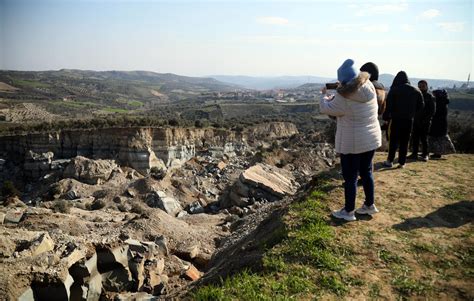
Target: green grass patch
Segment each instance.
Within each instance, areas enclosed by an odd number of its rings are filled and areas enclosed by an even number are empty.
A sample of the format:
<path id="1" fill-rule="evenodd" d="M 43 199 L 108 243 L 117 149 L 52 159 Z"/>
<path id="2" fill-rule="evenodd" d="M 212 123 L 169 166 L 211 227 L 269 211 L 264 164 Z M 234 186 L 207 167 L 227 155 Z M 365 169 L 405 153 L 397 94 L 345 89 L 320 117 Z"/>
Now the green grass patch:
<path id="1" fill-rule="evenodd" d="M 384 249 L 380 249 L 378 252 L 378 255 L 379 259 L 388 264 L 391 263 L 402 263 L 403 261 L 403 259 L 398 255 L 393 253 L 388 250 Z"/>
<path id="2" fill-rule="evenodd" d="M 109 107 L 105 107 L 107 108 L 101 109 L 104 111 L 114 113 L 128 113 L 129 111 L 129 110 L 117 108 Z"/>
<path id="3" fill-rule="evenodd" d="M 447 198 L 451 200 L 458 200 L 456 201 L 464 200 L 466 197 L 466 193 L 463 187 L 461 186 L 460 188 L 459 186 L 455 188 L 444 188 L 442 192 L 442 195 Z"/>
<path id="4" fill-rule="evenodd" d="M 134 100 L 135 101 L 129 101 L 126 103 L 130 106 L 135 107 L 142 107 L 144 105 L 143 102 Z"/>
<path id="5" fill-rule="evenodd" d="M 28 87 L 37 88 L 46 88 L 50 87 L 50 85 L 46 83 L 38 82 L 39 81 L 26 80 L 14 79 L 13 81 L 13 85 L 16 86 Z"/>
<path id="6" fill-rule="evenodd" d="M 425 280 L 413 277 L 410 270 L 407 266 L 401 265 L 397 265 L 393 267 L 394 271 L 394 277 L 392 280 L 392 286 L 399 292 L 402 297 L 406 297 L 414 295 L 421 295 L 425 294 L 433 288 Z"/>
<path id="7" fill-rule="evenodd" d="M 341 297 L 347 292 L 350 285 L 362 285 L 357 281 L 344 276 L 343 257 L 347 250 L 338 246 L 334 236 L 334 229 L 329 225 L 327 216 L 328 208 L 325 204 L 327 192 L 333 187 L 323 180 L 306 198 L 291 205 L 288 212 L 284 217 L 285 231 L 277 230 L 280 241 L 265 251 L 263 257 L 263 270 L 256 272 L 244 271 L 220 281 L 218 285 L 210 285 L 202 287 L 191 293 L 194 300 L 289 300 L 312 299 L 325 292 Z"/>

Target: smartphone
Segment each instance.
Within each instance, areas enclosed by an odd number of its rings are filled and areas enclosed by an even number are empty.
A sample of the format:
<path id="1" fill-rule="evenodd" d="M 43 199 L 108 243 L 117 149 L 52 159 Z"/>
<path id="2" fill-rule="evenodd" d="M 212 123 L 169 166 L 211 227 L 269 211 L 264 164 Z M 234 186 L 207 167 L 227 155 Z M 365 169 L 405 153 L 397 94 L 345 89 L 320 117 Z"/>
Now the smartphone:
<path id="1" fill-rule="evenodd" d="M 338 88 L 338 83 L 327 83 L 325 84 L 326 88 L 326 89 L 330 90 L 334 90 Z"/>

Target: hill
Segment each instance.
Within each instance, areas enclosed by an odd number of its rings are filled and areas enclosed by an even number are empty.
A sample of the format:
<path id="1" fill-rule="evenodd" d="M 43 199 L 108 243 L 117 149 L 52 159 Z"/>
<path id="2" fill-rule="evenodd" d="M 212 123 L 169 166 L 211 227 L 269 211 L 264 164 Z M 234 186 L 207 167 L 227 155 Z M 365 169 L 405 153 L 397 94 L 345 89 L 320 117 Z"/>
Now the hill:
<path id="1" fill-rule="evenodd" d="M 303 84 L 308 83 L 323 83 L 327 82 L 331 80 L 330 78 L 321 77 L 317 76 L 289 76 L 267 77 L 238 76 L 222 75 L 214 75 L 210 77 L 226 83 L 238 85 L 245 88 L 252 89 L 264 90 L 273 89 L 281 89 L 294 88 Z"/>
<path id="2" fill-rule="evenodd" d="M 306 84 L 306 88 L 308 88 L 307 84 L 311 85 L 315 84 L 319 85 L 324 83 L 337 81 L 333 78 L 316 76 L 291 76 L 269 77 L 236 76 L 222 75 L 212 75 L 211 77 L 219 81 L 240 86 L 244 88 L 261 90 L 276 89 L 289 89 L 294 88 L 299 89 Z M 444 87 L 445 88 L 452 88 L 454 84 L 459 88 L 464 82 L 446 79 L 424 79 L 428 81 L 430 86 L 434 88 Z M 380 81 L 387 87 L 391 86 L 394 76 L 390 74 L 380 74 Z M 420 78 L 410 78 L 411 82 L 416 85 Z"/>
<path id="3" fill-rule="evenodd" d="M 238 242 L 240 249 L 225 259 L 230 262 L 225 270 L 231 276 L 220 281 L 216 277 L 203 280 L 204 285 L 194 291 L 193 298 L 199 300 L 269 300 L 280 299 L 311 300 L 315 299 L 334 300 L 404 300 L 408 299 L 457 300 L 472 300 L 474 296 L 474 251 L 473 230 L 474 190 L 472 183 L 474 160 L 473 155 L 450 155 L 444 160 L 409 163 L 405 169 L 384 169 L 380 167 L 386 153 L 377 153 L 375 171 L 376 202 L 381 212 L 373 216 L 357 216 L 357 222 L 346 223 L 330 218 L 329 211 L 339 209 L 343 204 L 343 188 L 338 166 L 329 172 L 315 176 L 304 192 L 300 196 L 284 205 L 246 238 Z M 233 274 L 234 265 L 237 261 L 241 263 L 239 272 Z M 358 189 L 358 205 L 363 198 L 362 188 Z"/>
<path id="4" fill-rule="evenodd" d="M 60 113 L 67 110 L 90 111 L 102 110 L 106 112 L 111 112 L 149 108 L 161 103 L 166 103 L 195 97 L 201 93 L 228 91 L 234 91 L 237 87 L 209 78 L 188 77 L 167 73 L 166 74 L 144 71 L 94 71 L 63 69 L 56 71 L 0 71 L 0 97 L 13 103 L 33 102 L 40 103 L 53 113 Z"/>

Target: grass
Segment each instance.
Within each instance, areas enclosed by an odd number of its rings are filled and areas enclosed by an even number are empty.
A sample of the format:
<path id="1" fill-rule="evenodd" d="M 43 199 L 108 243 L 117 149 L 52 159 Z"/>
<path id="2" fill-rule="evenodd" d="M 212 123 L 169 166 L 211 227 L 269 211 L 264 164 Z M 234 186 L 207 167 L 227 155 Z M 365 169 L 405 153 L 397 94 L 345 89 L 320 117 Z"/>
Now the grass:
<path id="1" fill-rule="evenodd" d="M 323 293 L 329 293 L 338 296 L 343 296 L 348 290 L 348 285 L 359 285 L 358 281 L 344 276 L 343 255 L 344 249 L 337 246 L 334 236 L 333 228 L 329 225 L 327 215 L 328 209 L 325 204 L 326 194 L 324 184 L 321 184 L 304 199 L 291 205 L 289 211 L 284 219 L 286 231 L 279 233 L 281 241 L 266 251 L 263 257 L 263 271 L 253 272 L 247 270 L 223 280 L 217 285 L 210 285 L 199 288 L 193 294 L 193 300 L 297 300 L 311 298 Z"/>
<path id="2" fill-rule="evenodd" d="M 50 87 L 50 85 L 45 83 L 39 82 L 38 81 L 26 80 L 14 79 L 13 81 L 13 85 L 15 86 L 19 85 L 18 86 L 38 88 L 46 88 Z"/>
<path id="3" fill-rule="evenodd" d="M 240 273 L 215 284 L 194 291 L 196 300 L 339 300 L 347 299 L 362 300 L 436 300 L 445 298 L 473 300 L 474 292 L 471 284 L 474 277 L 474 250 L 472 246 L 474 235 L 468 206 L 464 203 L 472 199 L 472 157 L 465 155 L 450 155 L 446 161 L 414 162 L 408 167 L 412 172 L 394 170 L 392 174 L 382 173 L 376 174 L 376 194 L 380 202 L 381 213 L 372 219 L 361 219 L 353 223 L 339 223 L 328 219 L 329 206 L 336 209 L 344 199 L 343 189 L 339 186 L 342 180 L 335 175 L 326 181 L 321 180 L 307 197 L 292 204 L 284 218 L 285 229 L 278 241 L 265 249 L 262 270 L 251 272 L 247 270 L 244 279 Z M 457 216 L 465 222 L 454 225 L 451 221 Z M 394 226 L 406 223 L 409 227 L 402 230 Z M 446 227 L 444 221 L 450 222 L 453 226 Z"/>
<path id="4" fill-rule="evenodd" d="M 101 110 L 103 110 L 103 111 L 115 113 L 128 113 L 129 111 L 125 109 L 115 108 L 111 107 L 107 107 Z"/>

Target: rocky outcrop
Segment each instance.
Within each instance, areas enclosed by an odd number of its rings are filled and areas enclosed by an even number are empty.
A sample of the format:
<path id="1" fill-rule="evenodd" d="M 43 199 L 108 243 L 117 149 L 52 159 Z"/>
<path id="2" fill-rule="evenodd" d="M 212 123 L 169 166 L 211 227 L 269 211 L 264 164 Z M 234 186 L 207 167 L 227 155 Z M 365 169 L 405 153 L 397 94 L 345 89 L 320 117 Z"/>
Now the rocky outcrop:
<path id="1" fill-rule="evenodd" d="M 54 156 L 54 152 L 49 152 L 38 154 L 30 150 L 26 154 L 23 166 L 24 172 L 27 177 L 33 178 L 37 178 L 43 175 L 48 172 L 51 168 L 52 159 Z"/>
<path id="2" fill-rule="evenodd" d="M 40 300 L 100 300 L 103 295 L 124 292 L 143 292 L 155 295 L 164 294 L 167 276 L 163 274 L 165 265 L 164 257 L 166 250 L 162 249 L 160 245 L 153 242 L 142 242 L 131 239 L 104 244 L 96 244 L 92 249 L 82 248 L 72 242 L 64 243 L 56 246 L 47 233 L 38 233 L 24 232 L 22 240 L 7 238 L 1 240 L 3 246 L 0 250 L 3 258 L 3 263 L 6 267 L 13 262 L 11 258 L 32 273 L 23 274 L 27 271 L 8 271 L 7 275 L 16 275 L 18 283 L 10 294 L 11 298 L 25 301 Z"/>
<path id="3" fill-rule="evenodd" d="M 280 199 L 288 195 L 293 195 L 297 190 L 299 186 L 291 172 L 287 170 L 263 163 L 259 163 L 243 171 L 238 179 L 231 188 L 228 196 L 223 198 L 220 203 L 221 207 L 226 208 L 234 206 L 244 207 L 256 201 L 271 201 Z"/>
<path id="4" fill-rule="evenodd" d="M 279 197 L 282 197 L 286 195 L 293 195 L 296 191 L 297 185 L 291 172 L 266 164 L 257 164 L 244 171 L 240 176 L 240 181 L 245 184 L 258 188 L 260 188 Z"/>
<path id="5" fill-rule="evenodd" d="M 296 126 L 290 123 L 276 122 L 253 126 L 242 133 L 224 129 L 206 128 L 114 128 L 95 130 L 69 130 L 53 132 L 0 137 L 0 153 L 8 154 L 6 159 L 22 163 L 25 162 L 25 155 L 30 151 L 39 154 L 52 152 L 57 159 L 68 159 L 78 156 L 82 156 L 94 159 L 115 159 L 119 164 L 131 166 L 143 174 L 148 173 L 152 167 L 163 168 L 181 164 L 193 157 L 200 151 L 209 151 L 215 156 L 231 155 L 245 150 L 247 144 L 260 140 L 285 138 L 297 133 Z"/>
<path id="6" fill-rule="evenodd" d="M 66 167 L 63 173 L 63 178 L 73 178 L 84 183 L 95 185 L 95 184 L 99 184 L 104 181 L 108 180 L 113 170 L 118 167 L 116 163 L 112 160 L 92 160 L 81 156 L 77 156 L 71 160 L 71 161 Z"/>

